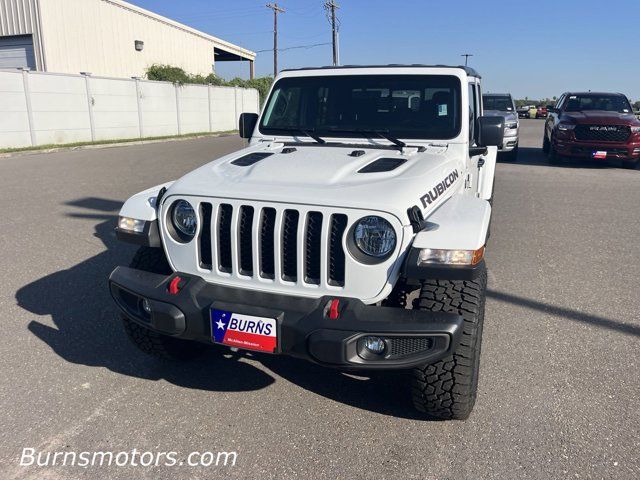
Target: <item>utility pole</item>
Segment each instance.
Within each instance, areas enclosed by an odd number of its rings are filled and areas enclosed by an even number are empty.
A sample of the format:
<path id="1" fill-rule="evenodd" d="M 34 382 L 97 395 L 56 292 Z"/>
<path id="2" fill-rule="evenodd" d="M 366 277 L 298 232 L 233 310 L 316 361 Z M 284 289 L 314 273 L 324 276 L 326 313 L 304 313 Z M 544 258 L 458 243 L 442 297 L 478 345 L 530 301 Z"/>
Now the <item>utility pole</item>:
<path id="1" fill-rule="evenodd" d="M 265 7 L 272 9 L 274 14 L 274 44 L 273 48 L 274 60 L 274 79 L 278 72 L 278 13 L 285 13 L 285 10 L 281 8 L 275 3 L 269 3 Z"/>
<path id="2" fill-rule="evenodd" d="M 468 66 L 468 58 L 474 56 L 473 54 L 466 53 L 461 55 L 461 56 L 465 57 L 465 66 Z"/>
<path id="3" fill-rule="evenodd" d="M 332 28 L 332 34 L 333 56 L 333 65 L 335 66 L 339 65 L 339 56 L 338 33 L 338 27 L 336 21 L 336 11 L 339 7 L 334 0 L 328 0 L 324 6 L 330 16 L 330 21 Z"/>

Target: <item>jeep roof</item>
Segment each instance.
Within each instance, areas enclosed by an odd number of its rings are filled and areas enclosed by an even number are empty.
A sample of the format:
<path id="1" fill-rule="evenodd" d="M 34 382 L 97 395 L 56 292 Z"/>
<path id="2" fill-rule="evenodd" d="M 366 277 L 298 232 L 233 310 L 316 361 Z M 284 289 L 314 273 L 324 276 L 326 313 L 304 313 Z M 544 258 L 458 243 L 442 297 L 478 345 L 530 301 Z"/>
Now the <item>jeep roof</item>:
<path id="1" fill-rule="evenodd" d="M 363 68 L 361 69 L 372 68 L 448 68 L 461 69 L 469 76 L 481 78 L 480 74 L 475 69 L 465 66 L 457 65 L 459 66 L 438 64 L 433 65 L 421 64 L 389 64 L 385 65 L 352 65 L 330 66 L 306 67 L 282 70 L 282 72 L 298 71 L 319 70 L 350 69 Z"/>

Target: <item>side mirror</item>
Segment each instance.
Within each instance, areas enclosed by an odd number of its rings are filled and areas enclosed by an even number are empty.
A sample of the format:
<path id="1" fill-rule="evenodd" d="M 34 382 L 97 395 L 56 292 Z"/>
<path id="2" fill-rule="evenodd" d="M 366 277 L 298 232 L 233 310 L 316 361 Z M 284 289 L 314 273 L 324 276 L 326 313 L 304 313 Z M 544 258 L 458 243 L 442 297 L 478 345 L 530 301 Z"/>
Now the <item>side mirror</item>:
<path id="1" fill-rule="evenodd" d="M 554 109 L 556 108 L 552 105 L 547 105 L 546 107 L 548 111 L 556 110 Z"/>
<path id="2" fill-rule="evenodd" d="M 239 118 L 239 134 L 241 138 L 251 138 L 259 117 L 257 113 L 242 113 Z"/>
<path id="3" fill-rule="evenodd" d="M 478 118 L 479 134 L 478 144 L 482 147 L 498 146 L 503 145 L 505 121 L 503 116 L 482 116 Z"/>

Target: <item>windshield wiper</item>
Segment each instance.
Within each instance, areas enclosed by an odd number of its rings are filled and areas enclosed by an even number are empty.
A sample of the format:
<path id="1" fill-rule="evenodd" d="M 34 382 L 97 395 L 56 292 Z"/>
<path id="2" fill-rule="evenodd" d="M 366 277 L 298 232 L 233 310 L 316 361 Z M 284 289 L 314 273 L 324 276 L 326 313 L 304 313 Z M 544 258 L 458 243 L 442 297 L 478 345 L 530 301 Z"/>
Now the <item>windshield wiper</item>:
<path id="1" fill-rule="evenodd" d="M 406 143 L 389 134 L 388 130 L 376 130 L 360 129 L 338 128 L 331 128 L 327 130 L 332 133 L 358 133 L 364 135 L 376 135 L 391 142 L 397 146 L 401 149 L 405 147 Z"/>
<path id="2" fill-rule="evenodd" d="M 311 129 L 297 128 L 277 128 L 277 130 L 294 133 L 300 133 L 311 138 L 319 144 L 323 144 L 327 142 L 313 132 L 315 131 Z"/>

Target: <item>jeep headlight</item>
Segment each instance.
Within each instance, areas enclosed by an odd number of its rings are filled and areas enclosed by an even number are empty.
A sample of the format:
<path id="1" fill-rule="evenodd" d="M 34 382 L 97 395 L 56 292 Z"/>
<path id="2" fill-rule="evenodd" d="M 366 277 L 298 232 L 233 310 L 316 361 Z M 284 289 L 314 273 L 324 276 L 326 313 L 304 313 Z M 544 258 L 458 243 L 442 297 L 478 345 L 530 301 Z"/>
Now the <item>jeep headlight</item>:
<path id="1" fill-rule="evenodd" d="M 195 210 L 187 200 L 179 200 L 172 205 L 171 216 L 172 224 L 183 241 L 189 241 L 194 237 L 197 227 L 197 216 Z"/>
<path id="2" fill-rule="evenodd" d="M 377 258 L 385 257 L 393 251 L 396 245 L 396 234 L 390 223 L 386 220 L 377 216 L 368 216 L 361 219 L 355 224 L 354 233 L 354 242 L 358 249 L 363 253 L 369 256 Z"/>

